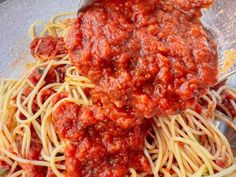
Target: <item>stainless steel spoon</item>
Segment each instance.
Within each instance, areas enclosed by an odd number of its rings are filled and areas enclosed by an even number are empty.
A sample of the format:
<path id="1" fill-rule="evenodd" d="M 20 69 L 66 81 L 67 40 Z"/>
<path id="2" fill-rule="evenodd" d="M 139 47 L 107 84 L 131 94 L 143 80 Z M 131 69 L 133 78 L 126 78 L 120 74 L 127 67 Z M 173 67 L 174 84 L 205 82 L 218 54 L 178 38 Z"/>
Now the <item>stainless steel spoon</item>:
<path id="1" fill-rule="evenodd" d="M 90 5 L 96 1 L 94 0 L 80 0 L 79 3 L 79 8 L 78 12 L 81 10 L 83 10 Z"/>
<path id="2" fill-rule="evenodd" d="M 222 120 L 217 119 L 217 115 L 216 117 L 216 121 L 215 119 L 214 124 L 215 125 L 217 129 L 221 131 L 229 142 L 230 145 L 232 149 L 234 156 L 236 156 L 236 130 L 230 125 L 224 121 Z M 226 77 L 224 78 L 227 79 L 226 85 L 228 85 L 232 87 L 236 88 L 236 74 L 232 74 L 230 75 L 232 76 Z M 236 119 L 233 119 L 224 114 L 223 113 L 216 110 L 216 114 L 220 115 L 229 120 L 232 124 L 236 125 Z M 236 70 L 234 70 L 234 73 L 236 72 Z"/>
<path id="3" fill-rule="evenodd" d="M 218 130 L 220 130 L 224 135 L 229 142 L 231 148 L 233 152 L 234 156 L 236 156 L 236 130 L 232 128 L 232 127 L 225 122 L 221 120 L 216 120 L 215 119 L 214 124 Z M 219 112 L 219 114 L 223 115 L 226 118 L 230 120 L 230 118 L 223 114 Z M 232 121 L 236 126 L 236 120 L 231 120 Z"/>
<path id="4" fill-rule="evenodd" d="M 229 142 L 231 146 L 232 147 L 236 148 L 236 130 L 234 129 L 225 122 L 220 120 L 215 120 L 214 125 L 215 123 L 215 125 L 225 136 Z M 235 124 L 236 123 L 235 121 L 231 121 Z M 226 115 L 225 117 L 227 117 Z"/>
<path id="5" fill-rule="evenodd" d="M 236 1 L 232 0 L 215 0 L 215 2 L 211 8 L 203 11 L 203 16 L 201 20 L 204 26 L 209 33 L 214 39 L 217 43 L 218 47 L 218 52 L 219 64 L 220 68 L 223 67 L 224 59 L 224 51 L 234 49 L 236 45 L 236 29 L 235 31 L 236 23 Z M 215 120 L 214 124 L 225 136 L 228 140 L 235 156 L 236 156 L 236 131 L 229 125 L 225 122 L 221 120 Z M 218 83 L 224 80 L 226 80 L 232 76 L 230 80 L 229 85 L 236 87 L 236 75 L 234 75 L 236 73 L 236 64 L 223 73 L 219 73 L 219 79 Z M 95 2 L 95 0 L 80 0 L 79 11 L 84 9 L 88 6 Z M 222 115 L 226 118 L 232 121 L 236 126 L 236 120 L 231 119 L 225 115 Z M 223 114 L 220 111 L 219 114 Z"/>
<path id="6" fill-rule="evenodd" d="M 230 50 L 235 48 L 236 44 L 236 29 L 235 31 L 236 23 L 236 1 L 232 0 L 215 0 L 213 5 L 211 8 L 203 10 L 203 16 L 201 20 L 205 28 L 213 38 L 216 42 L 218 47 L 218 55 L 219 61 L 220 71 L 224 64 L 224 51 Z M 236 63 L 225 72 L 220 72 L 219 75 L 218 83 L 226 79 L 230 76 L 236 73 Z M 88 6 L 95 2 L 97 0 L 80 0 L 79 3 L 79 11 L 84 9 Z"/>

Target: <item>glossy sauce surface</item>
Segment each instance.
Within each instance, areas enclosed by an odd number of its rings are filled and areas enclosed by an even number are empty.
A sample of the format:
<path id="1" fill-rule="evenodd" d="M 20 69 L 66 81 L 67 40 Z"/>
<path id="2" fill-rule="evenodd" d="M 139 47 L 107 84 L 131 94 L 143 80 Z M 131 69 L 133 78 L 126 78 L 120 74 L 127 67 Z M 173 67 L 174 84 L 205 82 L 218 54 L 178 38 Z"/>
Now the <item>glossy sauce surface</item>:
<path id="1" fill-rule="evenodd" d="M 66 40 L 66 45 L 73 64 L 77 66 L 84 75 L 90 78 L 97 86 L 90 92 L 94 105 L 84 108 L 79 117 L 90 131 L 98 131 L 99 136 L 86 135 L 83 141 L 87 147 L 86 154 L 94 158 L 88 160 L 86 156 L 75 159 L 73 154 L 65 156 L 68 161 L 75 160 L 78 164 L 74 169 L 82 168 L 83 176 L 124 176 L 127 172 L 127 167 L 133 167 L 139 172 L 144 172 L 150 169 L 145 165 L 141 168 L 126 162 L 126 158 L 138 165 L 142 160 L 144 155 L 135 155 L 136 151 L 142 154 L 143 140 L 146 132 L 139 128 L 146 122 L 145 118 L 149 118 L 161 114 L 173 114 L 195 104 L 196 100 L 216 81 L 217 71 L 217 55 L 215 46 L 204 30 L 197 18 L 200 14 L 199 8 L 211 3 L 206 1 L 158 1 L 154 0 L 142 1 L 127 1 L 105 1 L 97 3 L 80 13 Z M 139 129 L 130 138 L 139 137 L 134 144 L 129 147 L 131 141 L 126 138 L 133 129 Z M 115 139 L 119 140 L 124 148 L 118 148 L 116 152 L 109 152 L 109 147 L 116 145 Z M 73 149 L 80 150 L 81 142 L 76 146 L 68 147 L 68 154 Z M 92 153 L 90 149 L 99 148 L 101 153 Z M 104 128 L 95 130 L 102 123 Z M 114 160 L 119 163 L 105 163 Z M 96 161 L 102 164 L 96 166 Z M 108 134 L 110 138 L 104 140 Z M 107 147 L 108 141 L 112 144 Z M 117 174 L 112 170 L 117 169 Z M 128 144 L 121 141 L 125 140 Z M 92 163 L 84 163 L 84 161 Z"/>
<path id="2" fill-rule="evenodd" d="M 149 118 L 155 115 L 166 113 L 172 114 L 193 104 L 217 79 L 217 55 L 215 46 L 204 30 L 198 19 L 199 11 L 192 7 L 201 7 L 205 1 L 175 1 L 177 2 L 152 0 L 144 1 L 129 1 L 106 1 L 97 3 L 85 11 L 80 13 L 66 40 L 66 45 L 69 50 L 72 63 L 76 65 L 84 75 L 89 77 L 98 86 L 93 91 L 92 96 L 95 104 L 99 104 L 111 110 L 121 111 L 129 117 L 142 117 Z M 184 12 L 185 9 L 190 11 Z"/>
<path id="3" fill-rule="evenodd" d="M 63 102 L 53 113 L 53 121 L 57 134 L 70 142 L 66 147 L 65 154 L 66 176 L 71 177 L 122 177 L 128 174 L 128 168 L 134 168 L 139 173 L 150 171 L 150 166 L 143 153 L 144 141 L 148 130 L 150 118 L 162 114 L 174 114 L 188 107 L 193 107 L 199 97 L 205 93 L 208 88 L 217 81 L 217 54 L 215 45 L 204 30 L 198 18 L 201 14 L 200 9 L 211 4 L 211 0 L 169 0 L 165 1 L 153 0 L 105 0 L 99 1 L 79 14 L 65 41 L 65 47 L 68 51 L 72 64 L 76 65 L 83 75 L 89 78 L 97 86 L 93 89 L 86 91 L 93 101 L 93 105 L 82 107 L 70 102 Z M 54 103 L 67 96 L 65 93 L 61 93 L 54 98 Z M 47 52 L 42 54 L 48 56 Z M 50 51 L 46 49 L 41 51 Z"/>

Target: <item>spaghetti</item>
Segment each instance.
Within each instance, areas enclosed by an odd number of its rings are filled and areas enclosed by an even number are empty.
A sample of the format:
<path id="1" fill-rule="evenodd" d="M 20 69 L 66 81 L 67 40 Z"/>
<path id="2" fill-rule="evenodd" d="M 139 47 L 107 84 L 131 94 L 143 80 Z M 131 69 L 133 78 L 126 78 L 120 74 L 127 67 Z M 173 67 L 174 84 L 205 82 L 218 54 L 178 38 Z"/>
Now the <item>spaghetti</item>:
<path id="1" fill-rule="evenodd" d="M 232 99 L 228 100 L 232 105 L 231 106 L 235 105 L 235 89 L 226 86 L 222 86 L 217 90 L 211 90 L 202 99 L 206 101 L 202 106 L 201 114 L 189 109 L 180 114 L 173 116 L 158 117 L 154 118 L 151 131 L 145 141 L 145 147 L 144 152 L 147 157 L 148 158 L 152 168 L 152 174 L 155 176 L 165 176 L 169 177 L 176 176 L 192 176 L 196 177 L 207 176 L 221 177 L 230 174 L 236 169 L 235 162 L 235 157 L 234 157 L 228 141 L 222 133 L 215 127 L 213 122 L 216 118 L 227 122 L 235 129 L 236 127 L 223 115 L 226 114 L 232 118 L 232 114 L 229 112 L 234 112 L 235 108 L 229 109 L 229 105 L 225 107 L 223 99 L 226 95 L 230 94 Z M 133 176 L 137 176 L 135 171 Z"/>
<path id="2" fill-rule="evenodd" d="M 65 102 L 69 102 L 75 115 L 77 106 L 81 107 L 93 104 L 87 90 L 96 86 L 87 78 L 82 75 L 78 69 L 70 63 L 68 54 L 59 52 L 49 56 L 44 56 L 43 59 L 36 55 L 39 59 L 34 65 L 29 73 L 18 80 L 8 79 L 2 79 L 0 89 L 0 176 L 18 177 L 19 176 L 43 176 L 54 177 L 52 176 L 64 177 L 66 173 L 67 167 L 65 163 L 66 158 L 65 149 L 71 143 L 68 138 L 75 138 L 68 134 L 64 133 L 63 136 L 58 136 L 58 132 L 63 131 L 63 127 L 57 127 L 54 123 L 56 118 L 52 114 L 61 107 Z M 155 177 L 162 176 L 170 177 L 181 176 L 181 177 L 190 176 L 198 177 L 212 175 L 216 177 L 228 174 L 236 169 L 235 161 L 231 149 L 227 140 L 221 132 L 215 128 L 213 123 L 214 119 L 222 119 L 227 121 L 219 112 L 223 113 L 232 118 L 234 118 L 236 110 L 236 90 L 227 86 L 223 86 L 218 89 L 209 90 L 207 94 L 200 99 L 198 109 L 189 109 L 179 114 L 172 116 L 165 115 L 154 117 L 151 122 L 151 126 L 144 142 L 145 147 L 143 151 L 150 165 L 150 170 L 146 172 L 140 173 L 134 168 L 130 168 L 127 175 L 134 177 L 151 175 Z M 53 17 L 49 23 L 35 22 L 30 29 L 30 35 L 33 40 L 37 36 L 42 37 L 49 34 L 55 38 L 66 37 L 70 28 L 74 20 L 63 18 L 75 13 L 64 13 Z M 38 24 L 43 24 L 43 29 L 39 34 L 34 27 Z M 35 55 L 40 48 L 35 47 Z"/>
<path id="3" fill-rule="evenodd" d="M 86 88 L 92 88 L 93 84 L 86 78 L 80 75 L 78 69 L 70 64 L 67 55 L 54 57 L 56 58 L 48 62 L 44 62 L 38 61 L 27 75 L 18 80 L 6 79 L 2 79 L 0 90 L 1 126 L 0 137 L 1 141 L 0 145 L 1 149 L 1 164 L 7 168 L 1 170 L 1 176 L 27 176 L 27 168 L 31 166 L 41 166 L 50 167 L 55 175 L 59 176 L 63 176 L 62 171 L 64 171 L 66 166 L 61 163 L 66 159 L 63 155 L 58 156 L 58 153 L 63 154 L 63 149 L 66 143 L 64 140 L 59 139 L 56 134 L 55 129 L 52 123 L 52 112 L 62 101 L 70 101 L 80 105 L 87 105 L 92 103 L 86 96 L 83 90 Z M 69 26 L 70 26 L 69 20 L 56 22 L 55 21 L 58 17 L 75 13 L 63 13 L 52 18 L 50 23 L 45 26 L 43 31 L 40 36 L 45 34 L 65 36 Z M 39 146 L 39 151 L 41 159 L 35 160 L 29 157 L 30 149 L 32 150 L 32 146 Z M 68 97 L 61 100 L 55 105 L 52 104 L 52 100 L 57 95 L 64 92 L 68 93 Z M 49 77 L 50 71 L 55 72 L 56 77 L 54 83 L 46 83 L 46 77 Z M 32 73 L 39 72 L 40 75 L 35 86 L 31 79 Z M 31 39 L 35 37 L 34 30 L 36 23 L 30 28 Z M 61 72 L 57 70 L 63 68 L 65 77 L 62 82 L 60 76 Z M 30 164 L 28 167 L 21 164 Z M 33 110 L 37 104 L 37 110 Z"/>

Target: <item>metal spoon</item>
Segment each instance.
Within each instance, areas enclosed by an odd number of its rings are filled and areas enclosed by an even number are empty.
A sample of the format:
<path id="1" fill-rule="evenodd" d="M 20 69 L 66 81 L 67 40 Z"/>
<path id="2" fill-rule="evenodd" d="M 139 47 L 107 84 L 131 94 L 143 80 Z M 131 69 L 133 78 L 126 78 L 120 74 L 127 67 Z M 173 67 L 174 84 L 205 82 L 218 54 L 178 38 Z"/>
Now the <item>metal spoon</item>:
<path id="1" fill-rule="evenodd" d="M 203 15 L 201 19 L 203 25 L 216 42 L 218 47 L 218 61 L 220 69 L 219 78 L 219 79 L 218 83 L 226 79 L 230 76 L 236 73 L 236 63 L 234 64 L 224 72 L 221 72 L 224 64 L 225 62 L 225 51 L 229 51 L 230 50 L 235 49 L 236 43 L 236 29 L 235 31 L 236 25 L 236 1 L 234 0 L 215 0 L 213 5 L 211 8 L 203 10 Z M 236 60 L 236 56 L 234 56 L 235 58 Z"/>
<path id="2" fill-rule="evenodd" d="M 223 65 L 224 51 L 229 50 L 235 48 L 236 44 L 236 29 L 235 31 L 236 23 L 236 1 L 224 0 L 216 0 L 211 9 L 203 10 L 203 16 L 201 20 L 203 24 L 206 29 L 216 42 L 218 46 L 218 52 L 219 64 L 221 68 Z M 221 120 L 215 120 L 214 124 L 226 137 L 228 140 L 235 156 L 236 156 L 236 131 L 230 126 L 225 122 Z M 236 73 L 236 65 L 234 65 L 226 72 L 219 74 L 219 79 L 218 83 L 228 79 L 229 80 L 228 84 L 236 88 L 236 75 L 230 79 L 229 78 Z M 79 11 L 84 9 L 88 6 L 95 2 L 95 0 L 80 0 Z M 231 119 L 222 113 L 218 112 L 219 114 L 223 114 L 224 117 L 232 121 L 236 126 L 236 120 Z"/>
<path id="3" fill-rule="evenodd" d="M 219 111 L 216 110 L 216 120 L 214 120 L 214 124 L 218 130 L 220 130 L 226 138 L 228 140 L 233 152 L 234 156 L 236 156 L 236 130 L 230 125 L 224 121 L 222 120 L 217 119 L 217 115 L 219 115 L 229 120 L 232 124 L 236 125 L 236 119 L 233 119 L 229 117 L 223 113 Z M 236 74 L 233 75 L 228 77 L 226 83 L 226 85 L 230 86 L 234 88 L 236 88 Z M 236 71 L 236 70 L 234 71 L 235 73 Z"/>
<path id="4" fill-rule="evenodd" d="M 236 29 L 235 31 L 236 25 L 236 1 L 232 0 L 215 0 L 213 5 L 211 8 L 203 10 L 203 15 L 201 19 L 202 22 L 205 28 L 213 38 L 216 42 L 218 47 L 218 60 L 220 68 L 224 67 L 223 66 L 224 61 L 224 51 L 230 50 L 235 48 L 236 44 Z M 233 65 L 233 66 L 229 68 L 226 72 L 220 72 L 219 75 L 218 83 L 224 80 L 230 76 L 236 73 L 236 64 Z M 78 12 L 85 9 L 87 7 L 96 1 L 97 0 L 80 0 L 79 3 L 79 8 Z"/>
<path id="5" fill-rule="evenodd" d="M 90 5 L 96 1 L 94 0 L 80 0 L 79 3 L 79 5 L 78 12 L 82 10 L 83 10 Z"/>
<path id="6" fill-rule="evenodd" d="M 230 50 L 235 49 L 236 43 L 236 29 L 235 31 L 236 23 L 236 1 L 226 0 L 215 0 L 213 6 L 209 9 L 203 10 L 203 15 L 201 19 L 204 27 L 210 36 L 216 41 L 218 48 L 218 60 L 220 71 L 224 64 L 224 52 Z M 214 124 L 225 136 L 228 140 L 233 152 L 236 156 L 236 131 L 229 125 L 225 122 L 221 120 L 215 120 Z M 216 85 L 221 82 L 227 80 L 226 84 L 236 88 L 236 64 L 234 64 L 225 72 L 220 72 L 218 81 Z M 220 114 L 229 120 L 236 125 L 236 120 L 233 120 L 227 116 L 220 112 L 217 112 L 217 114 Z"/>
<path id="7" fill-rule="evenodd" d="M 236 148 L 236 130 L 234 129 L 225 122 L 221 120 L 215 120 L 214 123 L 215 126 L 222 132 L 229 142 L 231 147 Z M 235 124 L 236 123 L 235 121 L 231 121 Z M 226 115 L 225 117 L 227 117 Z"/>
<path id="8" fill-rule="evenodd" d="M 234 129 L 229 125 L 225 122 L 221 120 L 216 120 L 215 119 L 214 124 L 218 130 L 220 130 L 229 142 L 231 148 L 234 155 L 235 157 L 236 155 L 236 130 Z M 230 120 L 230 118 L 222 113 L 218 112 L 218 114 L 220 114 L 226 118 Z M 236 126 L 236 120 L 231 120 L 232 121 Z"/>

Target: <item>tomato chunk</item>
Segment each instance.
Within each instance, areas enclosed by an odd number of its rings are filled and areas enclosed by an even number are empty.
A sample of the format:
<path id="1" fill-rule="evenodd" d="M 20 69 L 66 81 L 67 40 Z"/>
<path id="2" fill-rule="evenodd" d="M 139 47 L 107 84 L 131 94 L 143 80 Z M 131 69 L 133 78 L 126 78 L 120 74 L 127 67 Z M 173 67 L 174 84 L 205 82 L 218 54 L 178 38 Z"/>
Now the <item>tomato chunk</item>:
<path id="1" fill-rule="evenodd" d="M 63 38 L 55 38 L 51 36 L 46 36 L 44 37 L 36 37 L 32 42 L 30 46 L 31 50 L 31 54 L 37 59 L 43 60 L 47 60 L 52 59 L 59 55 L 68 53 L 64 46 L 64 42 Z"/>
<path id="2" fill-rule="evenodd" d="M 80 106 L 77 105 L 77 104 L 70 102 L 63 102 L 63 103 L 59 105 L 53 113 L 53 121 L 56 131 L 60 137 L 73 141 L 77 141 L 82 138 L 84 137 L 85 133 L 82 126 L 78 120 L 79 120 L 78 116 L 79 114 Z"/>
<path id="3" fill-rule="evenodd" d="M 35 68 L 31 74 L 30 74 L 28 78 L 32 84 L 37 85 L 37 84 L 41 78 L 45 70 L 45 68 L 43 67 L 39 67 Z M 46 85 L 48 84 L 55 83 L 57 80 L 56 71 L 54 69 L 50 68 L 44 80 L 44 81 Z"/>
<path id="4" fill-rule="evenodd" d="M 53 98 L 52 102 L 53 104 L 54 105 L 59 101 L 64 98 L 65 98 L 69 96 L 69 93 L 67 91 L 64 91 L 57 93 Z"/>

